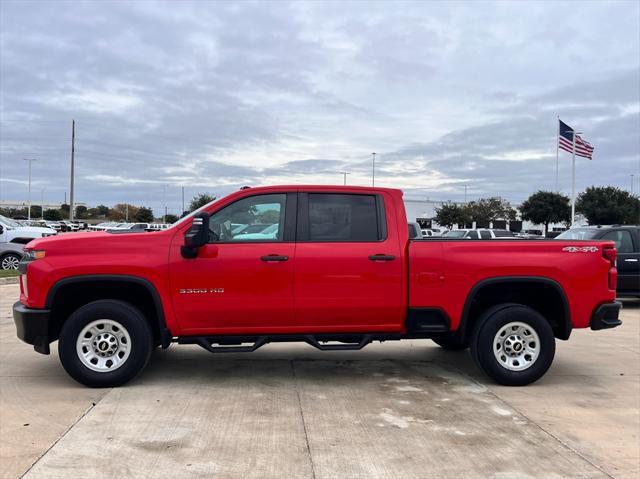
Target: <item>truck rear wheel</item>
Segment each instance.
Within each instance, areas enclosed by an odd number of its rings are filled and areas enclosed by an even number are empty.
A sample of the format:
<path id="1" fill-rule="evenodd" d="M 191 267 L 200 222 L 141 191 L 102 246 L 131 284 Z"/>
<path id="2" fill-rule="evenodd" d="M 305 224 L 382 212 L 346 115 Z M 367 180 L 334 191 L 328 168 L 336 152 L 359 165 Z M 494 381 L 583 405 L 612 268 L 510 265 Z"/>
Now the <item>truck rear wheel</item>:
<path id="1" fill-rule="evenodd" d="M 512 386 L 522 386 L 532 383 L 544 375 L 552 363 L 555 353 L 555 339 L 552 328 L 546 319 L 530 307 L 518 304 L 503 304 L 492 308 L 483 314 L 476 326 L 471 343 L 471 353 L 479 367 L 490 377 L 500 384 Z"/>
<path id="2" fill-rule="evenodd" d="M 86 386 L 95 387 L 113 387 L 123 384 L 132 379 L 144 369 L 150 357 L 153 347 L 153 337 L 151 329 L 145 317 L 137 308 L 123 301 L 111 300 L 100 300 L 88 304 L 75 311 L 63 325 L 59 339 L 59 354 L 62 365 L 72 378 Z"/>

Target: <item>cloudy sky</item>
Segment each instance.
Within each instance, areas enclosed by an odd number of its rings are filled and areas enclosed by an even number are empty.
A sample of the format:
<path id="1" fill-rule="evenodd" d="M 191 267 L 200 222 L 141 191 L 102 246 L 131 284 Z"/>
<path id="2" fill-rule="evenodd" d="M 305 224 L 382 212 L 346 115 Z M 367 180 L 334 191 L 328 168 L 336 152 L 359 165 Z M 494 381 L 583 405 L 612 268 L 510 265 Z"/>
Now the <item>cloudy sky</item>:
<path id="1" fill-rule="evenodd" d="M 68 190 L 71 118 L 76 120 L 76 201 L 89 204 L 127 202 L 180 211 L 180 186 L 185 186 L 187 199 L 204 190 L 220 195 L 244 185 L 300 183 L 342 184 L 341 171 L 347 171 L 349 184 L 369 185 L 371 181 L 371 152 L 377 152 L 376 185 L 404 188 L 408 196 L 460 200 L 467 184 L 469 198 L 498 194 L 517 204 L 537 189 L 555 189 L 557 115 L 596 146 L 594 161 L 577 160 L 577 188 L 606 184 L 631 189 L 631 174 L 636 175 L 635 192 L 640 191 L 640 2 L 598 2 L 310 2 L 14 2 L 3 0 L 0 4 L 0 199 L 27 201 L 27 164 L 21 158 L 34 158 L 32 195 L 36 200 L 61 201 Z M 560 152 L 559 189 L 570 192 L 570 155 Z"/>

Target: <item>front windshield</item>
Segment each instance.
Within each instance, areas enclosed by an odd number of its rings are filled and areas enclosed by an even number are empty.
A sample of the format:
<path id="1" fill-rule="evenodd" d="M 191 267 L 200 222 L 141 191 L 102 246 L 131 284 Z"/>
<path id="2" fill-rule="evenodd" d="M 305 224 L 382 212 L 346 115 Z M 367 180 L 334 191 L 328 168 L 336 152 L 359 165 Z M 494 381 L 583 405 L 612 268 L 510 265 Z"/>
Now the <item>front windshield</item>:
<path id="1" fill-rule="evenodd" d="M 453 237 L 457 238 L 464 237 L 466 233 L 466 231 L 456 230 L 454 231 L 449 231 L 447 232 L 442 236 L 447 237 Z"/>
<path id="2" fill-rule="evenodd" d="M 598 235 L 599 230 L 594 228 L 575 228 L 566 231 L 557 236 L 555 239 L 562 240 L 586 240 L 593 239 Z"/>
<path id="3" fill-rule="evenodd" d="M 13 228 L 18 228 L 22 226 L 21 224 L 16 221 L 1 215 L 0 216 L 0 222 L 4 224 L 6 226 Z"/>

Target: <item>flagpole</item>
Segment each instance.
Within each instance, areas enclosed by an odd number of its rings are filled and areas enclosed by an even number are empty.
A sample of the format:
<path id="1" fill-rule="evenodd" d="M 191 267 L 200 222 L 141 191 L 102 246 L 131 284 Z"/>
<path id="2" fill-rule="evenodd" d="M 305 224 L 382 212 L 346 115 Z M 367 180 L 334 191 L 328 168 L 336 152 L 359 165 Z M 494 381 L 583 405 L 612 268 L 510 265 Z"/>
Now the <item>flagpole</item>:
<path id="1" fill-rule="evenodd" d="M 575 155 L 576 137 L 576 133 L 573 129 L 572 134 L 573 141 L 572 142 L 572 180 L 571 203 L 571 226 L 573 226 L 575 222 Z"/>
<path id="2" fill-rule="evenodd" d="M 558 166 L 560 163 L 560 154 L 558 150 L 558 143 L 560 143 L 560 115 L 558 115 L 558 129 L 556 132 L 556 193 L 560 193 L 560 189 L 558 187 Z"/>

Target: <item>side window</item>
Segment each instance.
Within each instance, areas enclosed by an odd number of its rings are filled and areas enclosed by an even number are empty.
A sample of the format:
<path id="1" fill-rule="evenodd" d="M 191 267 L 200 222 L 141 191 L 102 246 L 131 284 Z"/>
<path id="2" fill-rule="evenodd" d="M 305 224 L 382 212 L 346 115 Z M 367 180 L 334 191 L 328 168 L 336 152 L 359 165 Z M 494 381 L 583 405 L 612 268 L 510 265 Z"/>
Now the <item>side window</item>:
<path id="1" fill-rule="evenodd" d="M 339 194 L 320 194 L 310 193 L 308 197 L 309 213 L 309 241 L 345 241 L 372 242 L 380 240 L 378 221 L 378 212 L 375 195 Z"/>
<path id="2" fill-rule="evenodd" d="M 489 231 L 483 230 L 479 232 L 480 234 L 480 238 L 483 239 L 491 239 L 491 234 Z"/>
<path id="3" fill-rule="evenodd" d="M 612 231 L 605 234 L 601 239 L 604 240 L 611 240 L 615 242 L 615 246 L 619 253 L 629 253 L 633 252 L 633 245 L 631 235 L 629 231 L 620 230 L 616 231 Z"/>
<path id="4" fill-rule="evenodd" d="M 256 241 L 273 242 L 283 240 L 286 199 L 286 194 L 273 194 L 269 195 L 259 195 L 241 199 L 225 207 L 211 216 L 209 224 L 210 232 L 209 243 L 221 242 L 225 243 L 232 242 L 252 242 Z"/>
<path id="5" fill-rule="evenodd" d="M 475 231 L 468 231 L 467 236 L 471 239 L 479 239 L 478 232 L 474 230 Z"/>

